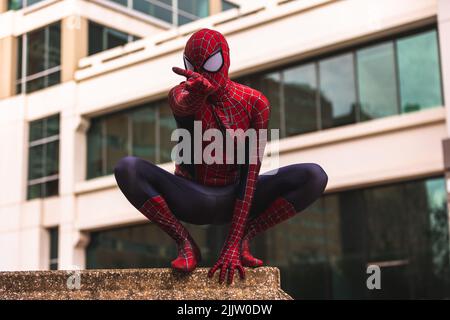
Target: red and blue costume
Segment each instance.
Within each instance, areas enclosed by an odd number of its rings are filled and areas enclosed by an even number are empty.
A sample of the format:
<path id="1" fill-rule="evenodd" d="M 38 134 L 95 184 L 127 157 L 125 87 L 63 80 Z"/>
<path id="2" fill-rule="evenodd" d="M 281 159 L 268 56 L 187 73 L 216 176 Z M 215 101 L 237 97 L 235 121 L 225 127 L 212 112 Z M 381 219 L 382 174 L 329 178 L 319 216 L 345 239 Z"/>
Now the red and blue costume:
<path id="1" fill-rule="evenodd" d="M 182 163 L 176 165 L 175 174 L 170 173 L 153 164 L 135 157 L 125 157 L 116 165 L 115 174 L 119 187 L 127 198 L 137 209 L 174 239 L 178 247 L 178 256 L 172 263 L 173 268 L 188 272 L 194 270 L 201 258 L 200 251 L 194 240 L 180 221 L 196 224 L 215 224 L 232 223 L 217 263 L 210 269 L 209 276 L 220 270 L 219 281 L 223 282 L 227 276 L 229 284 L 232 280 L 236 269 L 243 279 L 245 275 L 244 266 L 255 267 L 262 265 L 262 261 L 252 256 L 249 250 L 249 242 L 258 234 L 300 212 L 316 200 L 323 192 L 327 183 L 327 175 L 319 165 L 311 163 L 296 164 L 280 168 L 274 173 L 259 175 L 261 163 L 258 157 L 242 164 L 216 163 Z M 228 74 L 230 62 L 228 45 L 223 35 L 214 30 L 202 29 L 191 36 L 186 45 L 184 52 L 185 69 L 173 68 L 174 72 L 188 78 L 169 91 L 169 103 L 178 127 L 188 130 L 193 136 L 194 121 L 201 121 L 202 130 L 217 129 L 222 131 L 231 130 L 267 129 L 270 113 L 270 105 L 266 97 L 258 91 L 230 80 Z M 264 141 L 258 141 L 254 148 L 264 148 Z M 210 142 L 202 142 L 202 154 Z M 262 151 L 258 149 L 252 154 L 257 155 Z"/>

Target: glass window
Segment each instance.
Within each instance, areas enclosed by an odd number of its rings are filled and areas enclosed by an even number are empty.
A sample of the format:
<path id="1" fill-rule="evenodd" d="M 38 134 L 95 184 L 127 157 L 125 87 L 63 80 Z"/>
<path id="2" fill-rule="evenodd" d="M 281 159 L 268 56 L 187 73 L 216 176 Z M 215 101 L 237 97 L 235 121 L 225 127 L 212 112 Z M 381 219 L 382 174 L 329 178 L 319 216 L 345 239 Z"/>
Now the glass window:
<path id="1" fill-rule="evenodd" d="M 18 10 L 23 8 L 34 4 L 40 2 L 44 0 L 8 0 L 8 10 Z"/>
<path id="2" fill-rule="evenodd" d="M 268 129 L 276 129 L 280 130 L 279 135 L 281 138 L 285 135 L 284 131 L 284 127 L 281 121 L 281 89 L 280 91 L 281 83 L 281 77 L 279 72 L 272 73 L 260 75 L 257 79 L 257 86 L 258 90 L 264 94 L 269 101 L 271 107 L 271 111 Z"/>
<path id="3" fill-rule="evenodd" d="M 182 25 L 196 20 L 200 18 L 207 17 L 209 14 L 209 0 L 186 0 L 174 2 L 173 0 L 111 0 L 111 1 L 140 12 L 162 20 L 168 23 L 176 25 Z M 236 6 L 226 1 L 222 1 L 222 10 L 224 11 L 236 7 Z"/>
<path id="4" fill-rule="evenodd" d="M 144 106 L 144 107 L 136 109 L 130 113 L 131 123 L 132 121 L 132 155 L 145 159 L 153 163 L 157 162 L 156 124 L 157 112 L 156 108 L 149 105 Z"/>
<path id="5" fill-rule="evenodd" d="M 110 0 L 110 1 L 120 4 L 124 6 L 127 6 L 128 4 L 128 0 Z"/>
<path id="6" fill-rule="evenodd" d="M 40 178 L 45 175 L 44 174 L 44 162 L 45 164 L 44 157 L 44 146 L 45 145 L 41 144 L 40 145 L 36 145 L 29 148 L 29 159 L 28 176 L 29 180 Z"/>
<path id="7" fill-rule="evenodd" d="M 207 17 L 209 14 L 209 0 L 186 0 L 182 1 L 179 1 L 178 5 L 178 9 L 198 17 Z"/>
<path id="8" fill-rule="evenodd" d="M 387 41 L 353 50 L 346 53 L 290 67 L 240 77 L 235 81 L 259 90 L 268 97 L 272 105 L 271 126 L 275 123 L 281 130 L 281 137 L 335 127 L 421 109 L 443 105 L 437 37 L 437 30 L 430 30 L 410 36 Z M 282 74 L 281 80 L 274 80 L 278 74 Z M 279 81 L 279 85 L 270 84 Z"/>
<path id="9" fill-rule="evenodd" d="M 172 0 L 159 0 L 155 1 L 139 0 L 133 0 L 133 9 L 146 14 L 153 16 L 169 23 L 173 23 L 172 16 Z"/>
<path id="10" fill-rule="evenodd" d="M 445 180 L 441 178 L 432 178 L 364 189 L 346 191 L 325 196 L 304 212 L 291 220 L 289 224 L 283 225 L 270 230 L 265 236 L 255 240 L 266 244 L 267 249 L 260 254 L 282 270 L 282 287 L 296 298 L 311 299 L 433 299 L 446 297 L 450 294 L 449 267 L 449 245 L 447 207 Z M 367 275 L 366 270 L 369 264 L 377 264 L 381 267 L 382 281 L 381 290 L 368 290 L 366 286 Z M 291 248 L 288 256 L 283 255 L 277 248 Z"/>
<path id="11" fill-rule="evenodd" d="M 167 100 L 163 100 L 160 104 L 159 109 L 159 125 L 160 129 L 159 146 L 159 162 L 163 163 L 172 161 L 171 157 L 171 153 L 177 142 L 171 140 L 172 132 L 178 127 L 175 121 Z"/>
<path id="12" fill-rule="evenodd" d="M 284 92 L 284 99 L 286 116 L 286 134 L 287 136 L 314 131 L 318 129 L 317 122 L 317 112 L 318 108 L 317 103 L 318 94 L 317 89 L 316 66 L 313 62 L 309 64 L 285 70 L 283 74 L 284 76 L 283 88 Z"/>
<path id="13" fill-rule="evenodd" d="M 357 61 L 358 83 L 360 106 L 360 120 L 363 121 L 393 115 L 398 113 L 398 98 L 395 65 L 394 45 L 392 41 L 364 49 L 357 50 Z"/>
<path id="14" fill-rule="evenodd" d="M 105 50 L 105 46 L 103 36 L 104 27 L 98 24 L 89 21 L 88 32 L 88 54 L 91 55 L 102 51 Z"/>
<path id="15" fill-rule="evenodd" d="M 427 32 L 397 40 L 397 50 L 402 112 L 408 112 L 443 105 L 441 89 L 440 66 L 436 30 L 432 30 Z"/>
<path id="16" fill-rule="evenodd" d="M 42 29 L 37 31 L 31 32 L 26 36 L 28 36 L 27 43 L 28 50 L 27 59 L 27 70 L 26 75 L 29 76 L 45 70 L 46 68 L 45 64 L 46 60 L 46 37 L 47 29 Z"/>
<path id="17" fill-rule="evenodd" d="M 167 99 L 148 103 L 120 112 L 91 119 L 91 124 L 87 134 L 87 178 L 89 179 L 113 173 L 114 168 L 119 160 L 124 156 L 131 155 L 139 157 L 151 162 L 156 163 L 167 162 L 171 161 L 171 151 L 176 142 L 170 141 L 172 132 L 176 127 L 176 123 L 169 107 Z"/>
<path id="18" fill-rule="evenodd" d="M 29 93 L 60 83 L 61 43 L 61 37 L 60 22 L 18 37 L 18 50 L 17 87 L 17 93 L 21 93 L 24 86 L 25 92 Z M 26 65 L 23 65 L 23 54 L 25 54 Z M 23 49 L 23 42 L 26 42 L 26 53 Z"/>
<path id="19" fill-rule="evenodd" d="M 322 60 L 319 62 L 320 78 L 320 85 L 321 95 L 320 99 L 321 105 L 322 128 L 326 128 L 335 127 L 348 124 L 355 123 L 356 119 L 356 98 L 354 72 L 353 54 L 344 54 L 342 55 Z"/>
<path id="20" fill-rule="evenodd" d="M 106 141 L 106 173 L 109 174 L 113 173 L 114 168 L 119 160 L 130 153 L 129 151 L 130 146 L 129 144 L 130 140 L 129 135 L 130 130 L 129 125 L 129 117 L 124 113 L 120 113 L 109 116 L 105 119 Z"/>
<path id="21" fill-rule="evenodd" d="M 104 165 L 104 159 L 106 160 L 104 155 L 105 145 L 106 145 L 104 137 L 104 122 L 99 118 L 95 119 L 92 119 L 90 125 L 87 135 L 87 151 L 88 155 L 87 164 L 88 165 L 87 172 L 87 177 L 92 178 L 100 176 L 105 174 Z"/>
<path id="22" fill-rule="evenodd" d="M 59 115 L 31 122 L 29 128 L 28 170 L 28 184 L 27 199 L 51 196 L 58 194 L 59 175 Z"/>
<path id="23" fill-rule="evenodd" d="M 89 33 L 88 40 L 89 46 L 88 51 L 89 55 L 90 55 L 119 46 L 124 45 L 129 42 L 139 39 L 138 37 L 127 34 L 114 29 L 109 28 L 90 21 L 89 24 Z"/>
<path id="24" fill-rule="evenodd" d="M 58 270 L 58 252 L 59 232 L 58 227 L 56 227 L 48 230 L 50 238 L 50 262 L 49 269 L 52 270 Z"/>
<path id="25" fill-rule="evenodd" d="M 200 18 L 207 17 L 209 14 L 209 0 L 186 0 L 178 2 L 178 24 L 181 25 L 191 22 Z"/>

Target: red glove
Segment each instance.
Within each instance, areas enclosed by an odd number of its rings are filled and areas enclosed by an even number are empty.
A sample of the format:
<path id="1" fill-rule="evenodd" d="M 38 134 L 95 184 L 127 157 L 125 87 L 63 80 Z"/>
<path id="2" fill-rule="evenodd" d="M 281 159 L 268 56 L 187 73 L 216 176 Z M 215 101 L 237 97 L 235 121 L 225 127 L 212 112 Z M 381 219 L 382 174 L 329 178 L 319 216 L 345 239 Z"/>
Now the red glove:
<path id="1" fill-rule="evenodd" d="M 215 89 L 208 80 L 199 73 L 189 70 L 185 70 L 177 67 L 173 67 L 172 70 L 177 74 L 187 77 L 187 80 L 172 88 L 169 93 L 169 104 L 174 114 L 178 116 L 185 116 L 194 114 L 202 108 L 207 98 Z"/>
<path id="2" fill-rule="evenodd" d="M 242 265 L 241 258 L 241 245 L 245 223 L 247 218 L 246 207 L 242 201 L 238 199 L 236 202 L 234 213 L 229 234 L 222 249 L 218 260 L 214 266 L 209 270 L 208 276 L 212 277 L 216 271 L 220 268 L 219 282 L 222 283 L 228 273 L 227 281 L 230 285 L 233 281 L 235 269 L 238 269 L 241 279 L 245 279 L 245 271 Z"/>
<path id="3" fill-rule="evenodd" d="M 172 69 L 175 73 L 186 77 L 187 79 L 184 84 L 184 89 L 192 93 L 204 96 L 207 96 L 216 90 L 207 79 L 200 74 L 194 71 L 182 69 L 178 67 L 173 67 Z"/>

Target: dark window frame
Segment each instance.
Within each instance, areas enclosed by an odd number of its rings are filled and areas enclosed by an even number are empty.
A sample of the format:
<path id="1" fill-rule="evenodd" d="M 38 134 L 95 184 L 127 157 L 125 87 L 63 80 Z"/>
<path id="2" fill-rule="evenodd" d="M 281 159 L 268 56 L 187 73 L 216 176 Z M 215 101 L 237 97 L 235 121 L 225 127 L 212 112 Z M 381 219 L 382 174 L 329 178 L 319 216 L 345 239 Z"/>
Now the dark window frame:
<path id="1" fill-rule="evenodd" d="M 60 142 L 60 115 L 56 114 L 51 116 L 33 121 L 29 123 L 28 155 L 27 185 L 26 199 L 29 200 L 40 198 L 44 198 L 53 196 L 57 196 L 59 193 L 59 164 L 60 150 L 59 146 Z M 56 161 L 58 166 L 57 173 L 47 176 L 43 174 L 39 177 L 31 179 L 30 176 L 31 172 L 30 171 L 30 149 L 37 146 L 44 146 L 44 151 L 46 150 L 45 146 L 56 141 L 58 144 L 58 152 Z M 58 121 L 58 133 L 56 134 L 33 140 L 31 138 L 32 126 L 39 123 L 43 123 L 43 132 L 47 132 L 47 121 L 57 117 Z M 46 184 L 46 183 L 50 182 L 56 182 L 58 185 L 56 194 L 51 194 L 47 195 Z M 40 195 L 36 196 L 31 196 L 30 192 L 32 187 L 40 184 Z M 47 154 L 44 152 L 42 156 L 41 170 L 43 172 L 47 165 Z"/>

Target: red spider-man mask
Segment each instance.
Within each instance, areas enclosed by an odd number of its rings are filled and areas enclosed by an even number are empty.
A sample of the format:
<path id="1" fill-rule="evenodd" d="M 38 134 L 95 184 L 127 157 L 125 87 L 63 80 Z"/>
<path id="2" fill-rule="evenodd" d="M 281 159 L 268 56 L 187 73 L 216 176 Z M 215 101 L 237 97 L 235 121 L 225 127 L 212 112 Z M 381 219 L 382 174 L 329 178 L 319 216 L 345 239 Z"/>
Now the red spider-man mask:
<path id="1" fill-rule="evenodd" d="M 218 31 L 207 29 L 201 29 L 192 35 L 187 42 L 184 53 L 184 59 L 185 68 L 199 73 L 203 76 L 217 89 L 224 87 L 228 80 L 228 71 L 230 63 L 229 54 L 229 48 L 225 37 Z"/>

